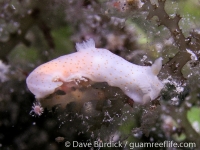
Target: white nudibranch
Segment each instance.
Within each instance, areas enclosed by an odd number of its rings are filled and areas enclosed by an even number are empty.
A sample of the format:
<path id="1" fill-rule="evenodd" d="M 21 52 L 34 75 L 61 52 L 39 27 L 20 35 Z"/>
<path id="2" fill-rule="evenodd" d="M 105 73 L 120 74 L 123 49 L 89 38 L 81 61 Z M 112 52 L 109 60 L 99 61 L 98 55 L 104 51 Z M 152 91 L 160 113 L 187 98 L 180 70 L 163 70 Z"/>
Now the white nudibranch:
<path id="1" fill-rule="evenodd" d="M 51 94 L 55 92 L 55 90 L 64 84 L 71 86 L 72 82 L 88 79 L 97 82 L 107 82 L 111 86 L 119 87 L 126 95 L 136 102 L 144 103 L 148 101 L 156 99 L 159 95 L 160 92 L 163 87 L 163 83 L 159 80 L 157 76 L 162 66 L 162 58 L 157 59 L 152 66 L 140 66 L 133 64 L 118 56 L 110 52 L 109 50 L 100 48 L 95 48 L 95 44 L 93 39 L 90 39 L 85 42 L 76 44 L 77 52 L 57 58 L 38 67 L 27 77 L 26 81 L 29 89 L 35 96 L 38 99 L 44 98 Z"/>

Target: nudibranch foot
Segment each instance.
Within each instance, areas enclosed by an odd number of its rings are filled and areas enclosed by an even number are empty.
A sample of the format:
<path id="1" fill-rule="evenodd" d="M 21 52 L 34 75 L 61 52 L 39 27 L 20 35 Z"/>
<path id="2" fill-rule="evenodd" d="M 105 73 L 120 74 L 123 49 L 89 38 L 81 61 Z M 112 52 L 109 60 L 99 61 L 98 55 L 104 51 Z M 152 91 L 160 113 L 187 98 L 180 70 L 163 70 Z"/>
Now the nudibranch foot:
<path id="1" fill-rule="evenodd" d="M 79 78 L 81 77 L 77 78 L 74 78 L 72 81 L 68 82 L 63 82 L 63 84 L 54 91 L 62 91 L 66 93 L 73 91 L 77 89 L 79 89 L 83 87 L 88 87 L 92 85 L 92 81 L 84 77 Z"/>
<path id="2" fill-rule="evenodd" d="M 145 94 L 143 97 L 143 101 L 142 99 L 143 103 L 144 104 L 148 103 L 151 99 L 149 95 L 150 94 Z"/>

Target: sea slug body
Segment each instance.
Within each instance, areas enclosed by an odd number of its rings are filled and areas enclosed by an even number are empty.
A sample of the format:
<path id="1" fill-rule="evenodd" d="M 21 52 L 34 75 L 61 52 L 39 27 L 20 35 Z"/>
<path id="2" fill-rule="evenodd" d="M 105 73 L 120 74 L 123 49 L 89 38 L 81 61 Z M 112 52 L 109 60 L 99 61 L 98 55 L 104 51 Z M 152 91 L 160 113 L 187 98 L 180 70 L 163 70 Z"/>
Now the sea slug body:
<path id="1" fill-rule="evenodd" d="M 157 59 L 152 66 L 140 66 L 133 64 L 118 56 L 110 52 L 109 50 L 100 48 L 95 48 L 95 44 L 93 39 L 90 39 L 85 42 L 76 44 L 77 52 L 60 57 L 44 64 L 38 67 L 28 76 L 26 81 L 29 89 L 35 96 L 38 99 L 44 98 L 50 94 L 54 93 L 56 89 L 64 84 L 70 85 L 76 81 L 89 79 L 96 82 L 107 82 L 111 86 L 119 87 L 124 93 L 136 102 L 143 103 L 157 98 L 160 92 L 163 87 L 163 83 L 159 80 L 157 76 L 162 66 L 162 58 Z"/>

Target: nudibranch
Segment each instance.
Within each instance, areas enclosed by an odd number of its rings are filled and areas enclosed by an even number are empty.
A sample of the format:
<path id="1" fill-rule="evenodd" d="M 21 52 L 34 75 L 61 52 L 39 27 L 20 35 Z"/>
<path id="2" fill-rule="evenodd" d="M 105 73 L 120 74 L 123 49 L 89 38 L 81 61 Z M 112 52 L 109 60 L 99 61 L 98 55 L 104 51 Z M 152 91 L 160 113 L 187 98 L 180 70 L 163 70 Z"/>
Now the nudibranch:
<path id="1" fill-rule="evenodd" d="M 157 76 L 161 69 L 162 65 L 162 58 L 157 59 L 152 66 L 141 66 L 133 64 L 105 49 L 95 47 L 95 43 L 93 39 L 90 39 L 82 43 L 77 43 L 76 46 L 77 52 L 63 56 L 41 65 L 42 66 L 37 67 L 34 71 L 30 73 L 26 80 L 27 85 L 29 90 L 34 94 L 36 99 L 42 99 L 55 92 L 55 90 L 62 86 L 64 84 L 70 87 L 78 81 L 84 81 L 89 79 L 95 82 L 107 82 L 111 86 L 119 87 L 126 95 L 136 102 L 143 103 L 155 99 L 159 96 L 160 92 L 164 85 L 158 78 Z"/>

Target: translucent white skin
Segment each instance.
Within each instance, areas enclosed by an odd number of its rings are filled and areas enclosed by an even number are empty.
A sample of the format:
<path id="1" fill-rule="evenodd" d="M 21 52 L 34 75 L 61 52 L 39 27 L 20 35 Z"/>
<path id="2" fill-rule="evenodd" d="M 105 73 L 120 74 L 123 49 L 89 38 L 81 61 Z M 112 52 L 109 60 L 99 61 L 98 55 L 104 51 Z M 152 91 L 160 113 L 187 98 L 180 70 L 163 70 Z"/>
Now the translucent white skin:
<path id="1" fill-rule="evenodd" d="M 29 89 L 35 96 L 38 99 L 44 98 L 50 94 L 54 93 L 55 89 L 59 87 L 64 83 L 70 83 L 76 80 L 84 80 L 87 78 L 93 81 L 98 82 L 107 82 L 111 86 L 119 87 L 124 93 L 136 102 L 145 103 L 150 100 L 153 100 L 157 98 L 163 86 L 162 82 L 158 79 L 157 75 L 162 67 L 162 58 L 157 59 L 152 66 L 140 66 L 133 64 L 118 56 L 112 53 L 108 49 L 95 48 L 95 44 L 93 38 L 87 41 L 82 43 L 77 43 L 76 46 L 77 52 L 57 58 L 38 67 L 28 76 L 26 81 Z"/>

